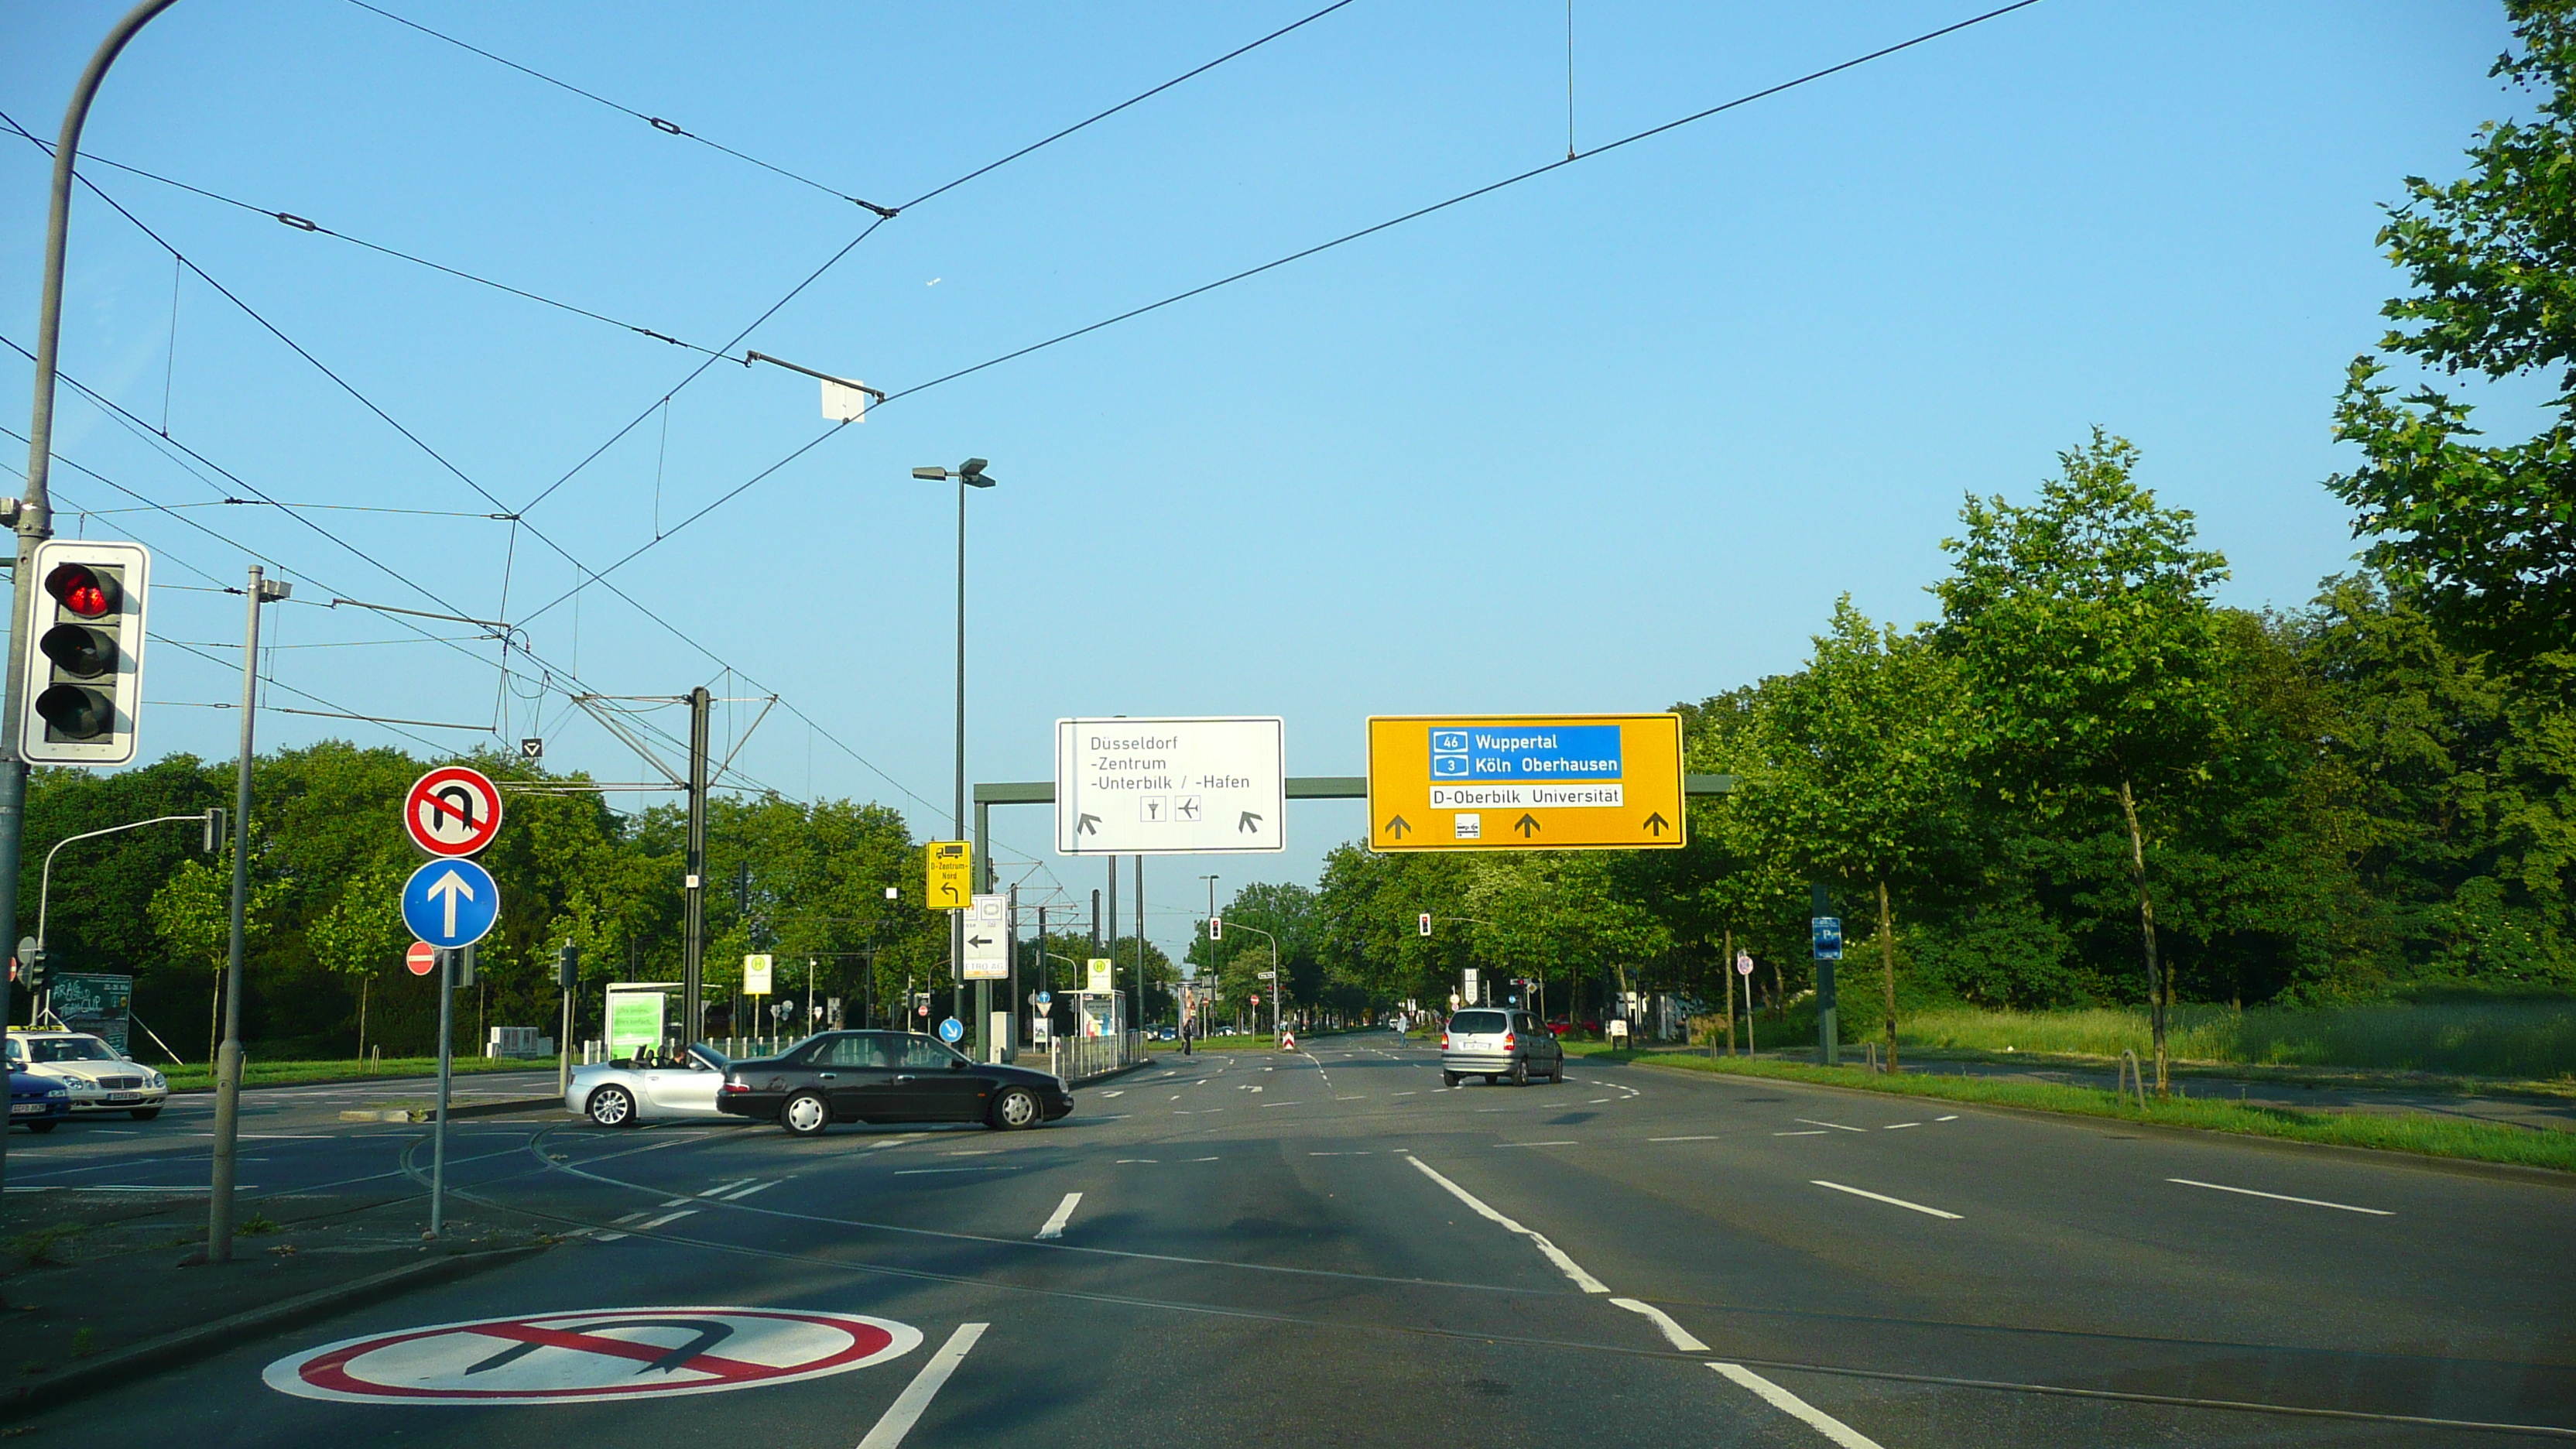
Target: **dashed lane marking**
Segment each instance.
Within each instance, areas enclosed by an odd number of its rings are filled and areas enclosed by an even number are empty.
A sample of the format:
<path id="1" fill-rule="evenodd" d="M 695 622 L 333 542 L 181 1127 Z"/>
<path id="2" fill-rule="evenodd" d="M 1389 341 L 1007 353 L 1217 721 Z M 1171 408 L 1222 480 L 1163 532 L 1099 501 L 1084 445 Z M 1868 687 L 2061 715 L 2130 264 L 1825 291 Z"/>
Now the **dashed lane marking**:
<path id="1" fill-rule="evenodd" d="M 1067 1224 L 1083 1197 L 1082 1192 L 1071 1192 L 1066 1194 L 1035 1236 L 1040 1240 L 1060 1239 Z"/>
<path id="2" fill-rule="evenodd" d="M 1950 1114 L 1941 1116 L 1934 1119 L 1937 1122 L 1945 1122 L 1958 1120 L 1957 1114 Z"/>
<path id="3" fill-rule="evenodd" d="M 1520 1142 L 1507 1142 L 1494 1144 L 1498 1147 L 1509 1148 L 1529 1148 L 1580 1145 L 1576 1140 L 1552 1140 L 1550 1141 Z"/>
<path id="4" fill-rule="evenodd" d="M 1608 1287 L 1584 1269 L 1543 1235 L 1527 1228 L 1489 1206 L 1462 1187 L 1417 1158 L 1407 1157 L 1409 1162 L 1473 1211 L 1513 1233 L 1528 1238 L 1542 1254 L 1585 1293 L 1608 1294 Z"/>
<path id="5" fill-rule="evenodd" d="M 962 1324 L 858 1444 L 857 1449 L 896 1449 L 989 1326 L 983 1322 Z"/>
<path id="6" fill-rule="evenodd" d="M 1762 1376 L 1738 1364 L 1718 1362 L 1709 1365 L 1713 1370 L 1757 1395 L 1775 1407 L 1815 1429 L 1840 1449 L 1881 1449 L 1880 1445 Z"/>
<path id="7" fill-rule="evenodd" d="M 753 1179 L 738 1179 L 733 1181 L 716 1185 L 699 1193 L 698 1197 L 709 1198 L 718 1197 L 732 1189 L 741 1187 L 753 1181 Z"/>
<path id="8" fill-rule="evenodd" d="M 1810 1180 L 1815 1185 L 1910 1210 L 1945 1220 L 1962 1220 L 1962 1215 L 1901 1199 L 1824 1180 Z"/>
<path id="9" fill-rule="evenodd" d="M 1857 1133 L 1863 1133 L 1868 1129 L 1852 1127 L 1842 1124 L 1821 1121 L 1814 1119 L 1792 1119 L 1810 1126 Z"/>
<path id="10" fill-rule="evenodd" d="M 1719 1140 L 1716 1134 L 1660 1137 L 1649 1138 L 1648 1141 L 1658 1143 L 1700 1141 Z"/>
<path id="11" fill-rule="evenodd" d="M 1114 1165 L 1144 1164 L 1159 1164 L 1159 1159 L 1116 1159 Z"/>
<path id="12" fill-rule="evenodd" d="M 2323 1200 L 2275 1193 L 2179 1178 L 2167 1178 L 2168 1182 L 2200 1188 L 2369 1215 L 2395 1216 L 2393 1211 L 2344 1204 Z"/>
<path id="13" fill-rule="evenodd" d="M 1608 1300 L 1613 1305 L 1648 1318 L 1674 1347 L 1685 1352 L 1701 1353 L 1710 1351 L 1709 1346 L 1691 1334 L 1661 1309 L 1639 1300 L 1623 1297 L 1614 1297 Z"/>
<path id="14" fill-rule="evenodd" d="M 1881 1128 L 1880 1130 L 1899 1130 L 1916 1127 L 1924 1124 L 1918 1122 L 1903 1122 L 1905 1123 L 1890 1124 Z"/>
<path id="15" fill-rule="evenodd" d="M 772 1187 L 779 1185 L 779 1180 L 757 1182 L 726 1195 L 723 1201 L 736 1202 Z"/>
<path id="16" fill-rule="evenodd" d="M 1776 1137 L 1811 1135 L 1827 1135 L 1822 1129 L 1813 1130 L 1785 1131 L 1772 1133 Z"/>

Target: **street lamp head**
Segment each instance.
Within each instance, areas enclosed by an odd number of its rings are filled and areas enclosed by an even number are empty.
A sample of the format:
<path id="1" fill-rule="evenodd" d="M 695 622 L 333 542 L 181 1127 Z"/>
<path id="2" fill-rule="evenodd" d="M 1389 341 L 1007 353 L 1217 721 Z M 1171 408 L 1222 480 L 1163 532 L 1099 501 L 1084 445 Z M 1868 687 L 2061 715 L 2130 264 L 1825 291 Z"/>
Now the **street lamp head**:
<path id="1" fill-rule="evenodd" d="M 911 476 L 918 480 L 943 481 L 950 475 L 945 467 L 930 466 L 928 467 L 916 467 L 911 470 Z"/>
<path id="2" fill-rule="evenodd" d="M 994 487 L 994 481 L 984 474 L 989 461 L 982 458 L 970 458 L 959 466 L 957 473 L 958 480 L 969 486 L 984 488 Z"/>

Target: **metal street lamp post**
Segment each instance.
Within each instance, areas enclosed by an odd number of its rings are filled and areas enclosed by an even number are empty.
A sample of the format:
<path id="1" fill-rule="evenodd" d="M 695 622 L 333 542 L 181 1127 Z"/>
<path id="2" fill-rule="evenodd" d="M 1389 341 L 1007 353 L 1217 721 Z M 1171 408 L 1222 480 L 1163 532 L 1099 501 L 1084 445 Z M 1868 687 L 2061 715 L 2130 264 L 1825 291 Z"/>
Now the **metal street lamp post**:
<path id="1" fill-rule="evenodd" d="M 966 489 L 990 489 L 996 482 L 986 474 L 987 459 L 969 458 L 953 470 L 932 465 L 911 469 L 913 478 L 928 481 L 955 481 L 959 484 L 957 520 L 956 650 L 953 839 L 966 838 L 965 713 L 966 643 L 965 620 L 966 582 Z M 950 928 L 953 1015 L 963 1015 L 962 959 L 965 912 L 952 912 Z M 976 1036 L 979 1059 L 990 1054 L 982 1049 L 989 1015 L 989 984 L 979 982 Z M 979 885 L 990 861 L 975 863 L 976 880 Z"/>

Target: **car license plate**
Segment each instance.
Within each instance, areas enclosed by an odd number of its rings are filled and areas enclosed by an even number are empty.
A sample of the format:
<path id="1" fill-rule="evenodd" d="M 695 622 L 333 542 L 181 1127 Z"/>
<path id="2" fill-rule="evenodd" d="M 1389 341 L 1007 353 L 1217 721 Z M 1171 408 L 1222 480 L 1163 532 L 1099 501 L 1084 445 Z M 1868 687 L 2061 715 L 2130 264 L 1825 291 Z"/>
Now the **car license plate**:
<path id="1" fill-rule="evenodd" d="M 111 1102 L 132 1102 L 140 1099 L 140 1093 L 128 1092 L 111 1093 L 106 1099 Z"/>
<path id="2" fill-rule="evenodd" d="M 44 1103 L 13 1103 L 11 1109 L 12 1115 L 41 1115 L 47 1110 Z"/>

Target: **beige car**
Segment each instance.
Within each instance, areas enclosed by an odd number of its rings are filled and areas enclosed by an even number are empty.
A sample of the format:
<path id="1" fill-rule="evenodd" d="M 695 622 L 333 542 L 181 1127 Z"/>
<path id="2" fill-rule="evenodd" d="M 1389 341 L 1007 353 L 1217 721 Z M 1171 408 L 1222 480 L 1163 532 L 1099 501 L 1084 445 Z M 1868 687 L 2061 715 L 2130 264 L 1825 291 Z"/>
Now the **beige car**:
<path id="1" fill-rule="evenodd" d="M 160 1114 L 169 1091 L 161 1073 L 123 1056 L 99 1036 L 71 1031 L 12 1031 L 7 1036 L 6 1059 L 9 1069 L 58 1082 L 68 1090 L 73 1113 L 126 1112 L 137 1120 L 151 1120 Z"/>

